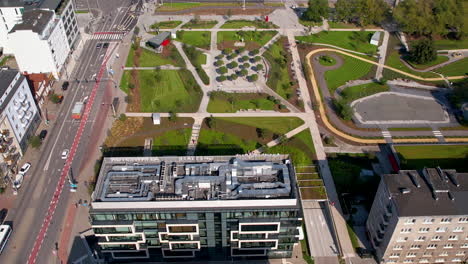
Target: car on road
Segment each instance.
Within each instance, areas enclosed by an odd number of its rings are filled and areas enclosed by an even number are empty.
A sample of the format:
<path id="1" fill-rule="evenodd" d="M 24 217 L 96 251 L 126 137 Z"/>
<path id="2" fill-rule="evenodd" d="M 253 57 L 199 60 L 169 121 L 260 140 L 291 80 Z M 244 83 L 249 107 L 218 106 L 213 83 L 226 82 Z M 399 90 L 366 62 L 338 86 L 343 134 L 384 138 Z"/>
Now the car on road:
<path id="1" fill-rule="evenodd" d="M 41 131 L 39 135 L 39 138 L 42 142 L 44 140 L 47 134 L 47 129 L 46 131 L 45 129 Z"/>
<path id="2" fill-rule="evenodd" d="M 62 90 L 65 91 L 68 89 L 70 83 L 67 81 L 65 81 L 62 85 Z"/>
<path id="3" fill-rule="evenodd" d="M 30 169 L 31 165 L 32 164 L 28 162 L 24 164 L 21 168 L 19 172 L 19 174 L 25 175 L 28 170 Z"/>
<path id="4" fill-rule="evenodd" d="M 64 96 L 63 95 L 59 95 L 58 98 L 58 99 L 57 103 L 60 104 L 64 101 L 63 100 Z"/>
<path id="5" fill-rule="evenodd" d="M 109 44 L 110 43 L 106 42 L 103 44 L 103 48 L 106 49 L 109 47 Z"/>
<path id="6" fill-rule="evenodd" d="M 97 43 L 96 48 L 101 48 L 102 47 L 102 43 Z"/>
<path id="7" fill-rule="evenodd" d="M 69 150 L 67 149 L 63 150 L 63 151 L 61 155 L 62 160 L 63 159 L 67 159 L 69 154 Z"/>
<path id="8" fill-rule="evenodd" d="M 13 183 L 13 185 L 14 189 L 18 190 L 21 187 L 23 179 L 24 179 L 24 175 L 20 174 L 17 174 L 15 177 L 15 179 Z"/>

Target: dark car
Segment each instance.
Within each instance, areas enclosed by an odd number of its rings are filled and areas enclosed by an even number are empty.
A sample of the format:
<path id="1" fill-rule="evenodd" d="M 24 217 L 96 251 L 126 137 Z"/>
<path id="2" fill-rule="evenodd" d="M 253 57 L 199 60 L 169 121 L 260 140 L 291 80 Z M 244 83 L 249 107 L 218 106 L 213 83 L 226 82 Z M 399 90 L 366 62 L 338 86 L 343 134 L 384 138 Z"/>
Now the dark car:
<path id="1" fill-rule="evenodd" d="M 109 47 L 109 44 L 110 43 L 106 42 L 103 44 L 103 48 L 106 49 Z"/>
<path id="2" fill-rule="evenodd" d="M 96 48 L 101 48 L 102 47 L 102 43 L 97 43 Z"/>
<path id="3" fill-rule="evenodd" d="M 59 95 L 58 98 L 58 104 L 61 104 L 63 102 L 64 96 L 63 95 Z"/>
<path id="4" fill-rule="evenodd" d="M 363 258 L 372 258 L 373 256 L 370 251 L 364 248 L 360 247 L 358 249 L 357 247 L 357 252 L 360 257 Z"/>
<path id="5" fill-rule="evenodd" d="M 69 82 L 67 81 L 65 81 L 62 85 L 62 90 L 65 91 L 67 90 L 69 86 Z"/>
<path id="6" fill-rule="evenodd" d="M 41 141 L 44 140 L 47 134 L 47 130 L 42 130 L 39 135 L 39 137 Z"/>
<path id="7" fill-rule="evenodd" d="M 3 223 L 6 218 L 8 211 L 7 209 L 4 209 L 0 210 L 0 224 L 4 224 Z"/>

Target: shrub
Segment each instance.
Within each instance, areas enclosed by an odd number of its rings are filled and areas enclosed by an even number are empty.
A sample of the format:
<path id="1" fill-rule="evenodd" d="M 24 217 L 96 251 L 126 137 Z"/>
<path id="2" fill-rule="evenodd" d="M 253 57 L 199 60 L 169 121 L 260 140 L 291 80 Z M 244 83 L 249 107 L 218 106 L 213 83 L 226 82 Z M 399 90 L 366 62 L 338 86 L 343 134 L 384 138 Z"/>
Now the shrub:
<path id="1" fill-rule="evenodd" d="M 235 80 L 239 77 L 235 74 L 231 74 L 230 78 L 232 79 L 230 80 Z"/>
<path id="2" fill-rule="evenodd" d="M 32 136 L 29 141 L 32 148 L 36 149 L 40 147 L 42 143 L 39 137 L 40 136 L 34 135 L 36 136 Z"/>
<path id="3" fill-rule="evenodd" d="M 286 106 L 282 104 L 280 104 L 279 107 L 279 109 L 286 109 Z"/>
<path id="4" fill-rule="evenodd" d="M 258 75 L 257 74 L 253 74 L 249 76 L 249 80 L 253 82 L 258 80 Z"/>
<path id="5" fill-rule="evenodd" d="M 215 62 L 215 66 L 222 66 L 224 64 L 223 60 L 218 60 Z"/>
<path id="6" fill-rule="evenodd" d="M 238 49 L 237 52 L 239 54 L 245 52 L 245 48 L 243 47 L 242 47 Z"/>
<path id="7" fill-rule="evenodd" d="M 221 52 L 226 55 L 231 53 L 232 51 L 232 49 L 230 48 L 226 48 Z"/>
<path id="8" fill-rule="evenodd" d="M 263 70 L 263 65 L 261 64 L 259 64 L 255 66 L 255 68 L 258 72 L 259 71 Z"/>
<path id="9" fill-rule="evenodd" d="M 254 62 L 259 62 L 261 59 L 261 57 L 259 56 L 257 56 L 253 58 Z"/>
<path id="10" fill-rule="evenodd" d="M 275 97 L 270 95 L 270 96 L 267 97 L 267 100 L 272 101 L 276 100 L 275 99 Z"/>
<path id="11" fill-rule="evenodd" d="M 239 76 L 246 76 L 248 73 L 249 72 L 245 69 L 241 69 L 243 70 L 239 71 Z"/>
<path id="12" fill-rule="evenodd" d="M 221 67 L 218 69 L 219 73 L 223 74 L 227 73 L 228 70 L 227 69 L 224 65 L 223 67 Z"/>
<path id="13" fill-rule="evenodd" d="M 228 78 L 224 75 L 220 75 L 219 77 L 218 75 L 218 81 L 222 82 L 226 80 Z"/>
<path id="14" fill-rule="evenodd" d="M 342 118 L 347 121 L 351 120 L 352 118 L 352 109 L 346 101 L 347 100 L 341 99 L 337 99 L 333 98 L 332 101 L 332 103 L 337 114 Z"/>
<path id="15" fill-rule="evenodd" d="M 119 116 L 119 120 L 123 122 L 127 120 L 127 116 L 123 113 Z"/>
<path id="16" fill-rule="evenodd" d="M 174 111 L 170 111 L 169 114 L 169 121 L 174 122 L 177 120 L 177 115 Z"/>

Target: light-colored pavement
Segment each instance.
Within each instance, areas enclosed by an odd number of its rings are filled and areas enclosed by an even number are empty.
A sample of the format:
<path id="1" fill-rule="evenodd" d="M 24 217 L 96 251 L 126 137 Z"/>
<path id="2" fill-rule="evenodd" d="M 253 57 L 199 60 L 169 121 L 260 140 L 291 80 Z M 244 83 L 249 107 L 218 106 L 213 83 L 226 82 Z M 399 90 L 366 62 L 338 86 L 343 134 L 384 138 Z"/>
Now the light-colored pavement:
<path id="1" fill-rule="evenodd" d="M 149 67 L 124 67 L 124 70 L 153 70 L 157 69 L 166 70 L 179 70 L 184 68 L 182 67 L 178 67 L 170 65 L 161 65 L 163 66 Z"/>
<path id="2" fill-rule="evenodd" d="M 383 74 L 383 69 L 382 65 L 386 64 L 385 63 L 386 56 L 388 45 L 389 37 L 390 35 L 388 31 L 384 31 L 384 34 L 382 44 L 378 47 L 379 61 L 379 65 L 377 68 L 375 78 L 376 80 L 380 80 L 382 78 Z"/>

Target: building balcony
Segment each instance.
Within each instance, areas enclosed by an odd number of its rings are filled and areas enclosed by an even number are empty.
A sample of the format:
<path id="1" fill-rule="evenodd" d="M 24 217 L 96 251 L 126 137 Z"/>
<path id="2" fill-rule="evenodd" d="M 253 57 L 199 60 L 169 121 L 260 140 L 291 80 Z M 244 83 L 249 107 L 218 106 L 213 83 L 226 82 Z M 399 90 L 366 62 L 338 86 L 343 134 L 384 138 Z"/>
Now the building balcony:
<path id="1" fill-rule="evenodd" d="M 386 206 L 385 209 L 385 215 L 389 217 L 393 216 L 392 215 L 392 208 L 390 204 Z"/>
<path id="2" fill-rule="evenodd" d="M 28 111 L 30 107 L 30 104 L 27 100 L 27 102 L 20 104 L 22 105 L 21 108 L 23 111 Z"/>

